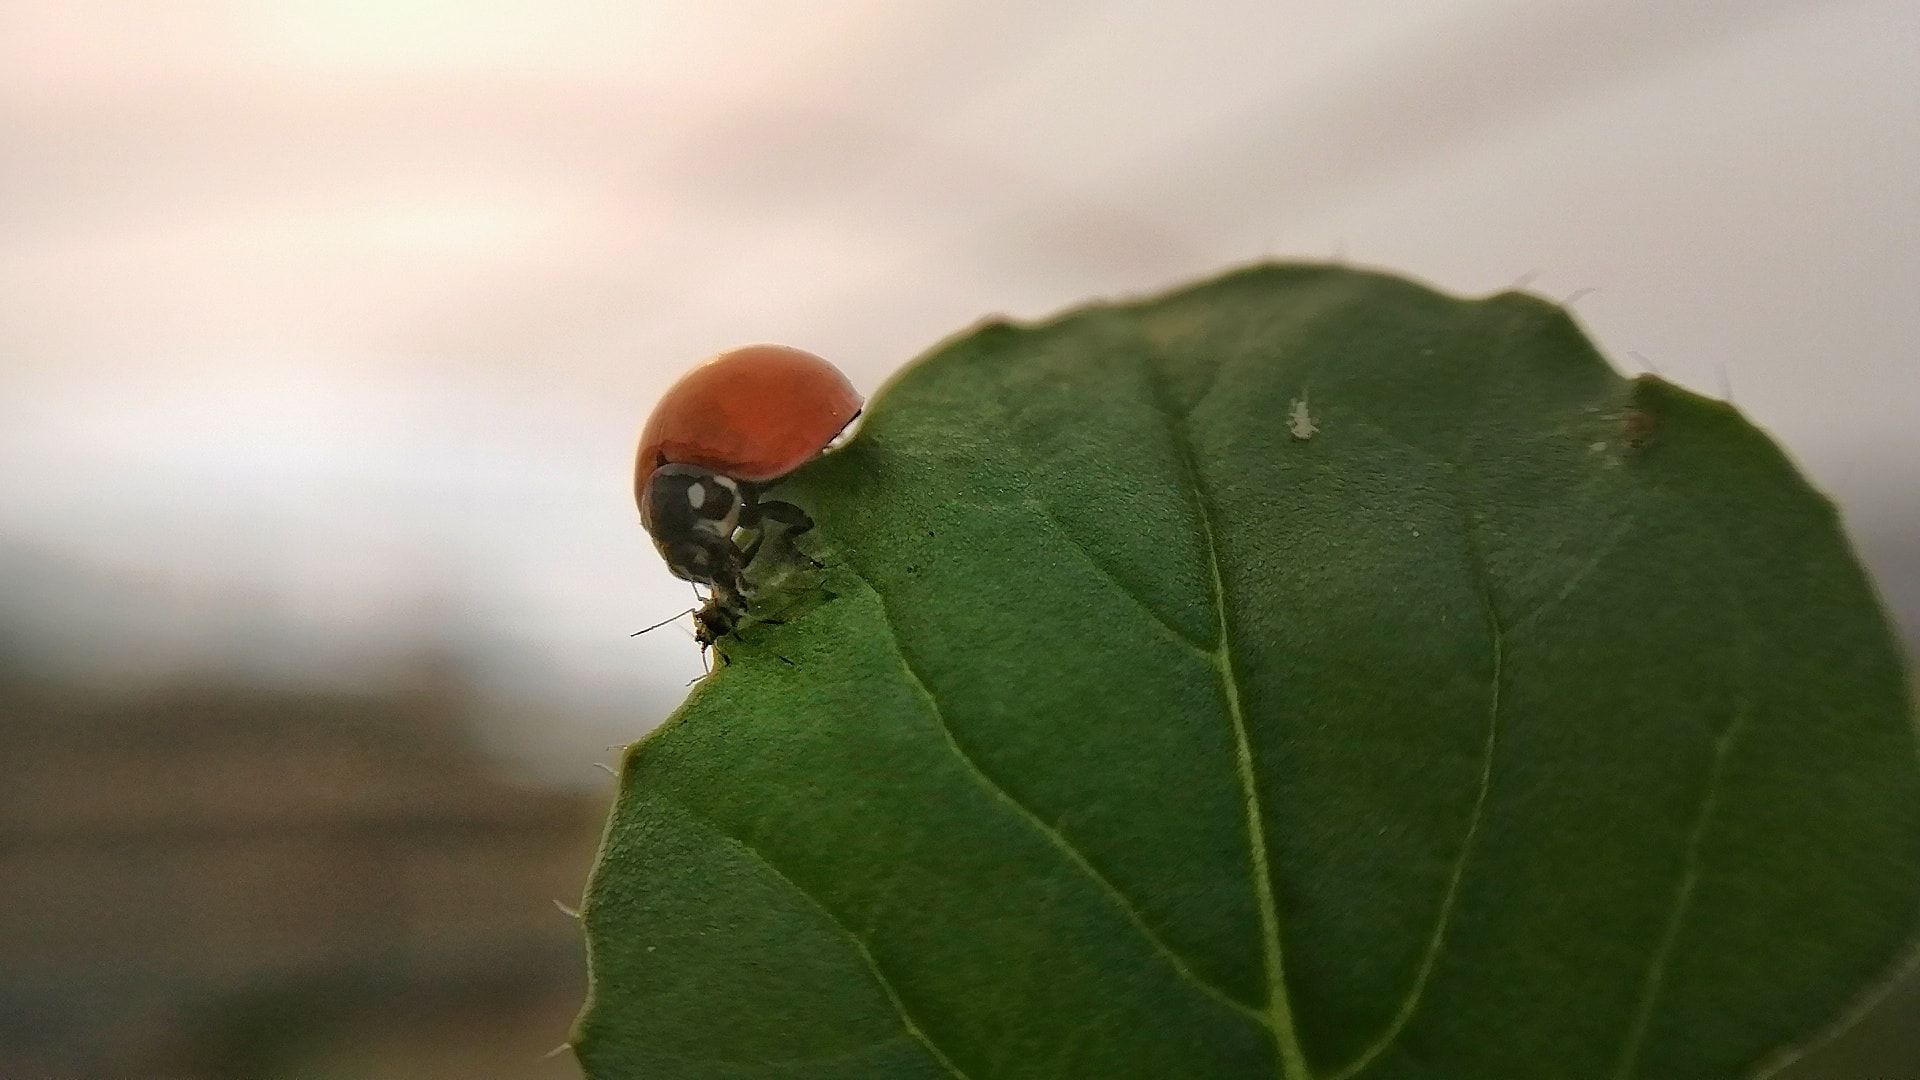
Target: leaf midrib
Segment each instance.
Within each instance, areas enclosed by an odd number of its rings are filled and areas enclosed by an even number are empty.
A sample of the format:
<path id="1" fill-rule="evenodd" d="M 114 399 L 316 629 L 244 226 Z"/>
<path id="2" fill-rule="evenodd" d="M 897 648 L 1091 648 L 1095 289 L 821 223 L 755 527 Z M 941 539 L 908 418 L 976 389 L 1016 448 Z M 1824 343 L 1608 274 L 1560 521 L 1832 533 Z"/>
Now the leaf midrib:
<path id="1" fill-rule="evenodd" d="M 1273 888 L 1265 835 L 1264 814 L 1249 736 L 1234 665 L 1225 584 L 1221 568 L 1210 499 L 1197 468 L 1184 421 L 1166 399 L 1151 368 L 1147 373 L 1158 410 L 1165 419 L 1187 490 L 1191 493 L 1207 559 L 1211 598 L 1217 621 L 1217 640 L 1210 654 L 1232 726 L 1239 784 L 1242 791 L 1248 840 L 1250 870 L 1260 925 L 1263 963 L 1269 988 L 1264 1020 L 1275 1046 L 1277 1075 L 1283 1080 L 1311 1080 L 1312 1075 L 1301 1046 L 1286 981 L 1279 915 Z"/>

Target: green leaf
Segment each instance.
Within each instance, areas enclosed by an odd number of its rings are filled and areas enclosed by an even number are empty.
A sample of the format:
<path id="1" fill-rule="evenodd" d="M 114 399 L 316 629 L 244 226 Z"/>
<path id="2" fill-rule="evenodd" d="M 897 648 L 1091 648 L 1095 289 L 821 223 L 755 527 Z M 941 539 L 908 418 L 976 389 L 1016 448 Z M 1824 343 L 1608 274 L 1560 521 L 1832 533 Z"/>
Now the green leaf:
<path id="1" fill-rule="evenodd" d="M 859 436 L 782 487 L 815 515 L 826 580 L 783 626 L 756 626 L 671 721 L 632 749 L 585 911 L 594 983 L 575 1047 L 595 1079 L 758 1078 L 1718 1077 L 1739 1075 L 1822 1028 L 1886 968 L 1912 931 L 1920 889 L 1920 768 L 1903 670 L 1885 619 L 1825 500 L 1731 407 L 1610 370 L 1561 310 L 1521 294 L 1461 301 L 1391 277 L 1326 266 L 1260 267 L 1147 302 L 1090 308 L 1040 326 L 984 325 L 911 366 L 877 399 Z"/>

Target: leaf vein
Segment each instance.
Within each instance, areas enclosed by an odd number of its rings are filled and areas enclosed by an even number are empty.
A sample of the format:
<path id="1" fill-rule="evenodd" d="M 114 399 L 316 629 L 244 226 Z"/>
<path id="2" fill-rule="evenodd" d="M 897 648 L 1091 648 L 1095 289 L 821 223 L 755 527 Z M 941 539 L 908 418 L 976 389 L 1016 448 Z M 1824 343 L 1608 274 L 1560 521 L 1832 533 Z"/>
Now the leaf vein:
<path id="1" fill-rule="evenodd" d="M 1848 1033 L 1877 1009 L 1915 974 L 1920 972 L 1920 942 L 1909 949 L 1863 993 L 1857 996 L 1843 1011 L 1824 1027 L 1805 1039 L 1782 1048 L 1757 1066 L 1749 1080 L 1770 1080 L 1801 1061 L 1807 1055 L 1832 1043 Z"/>
<path id="2" fill-rule="evenodd" d="M 1632 1075 L 1638 1062 L 1659 996 L 1699 879 L 1706 834 L 1718 800 L 1728 758 L 1735 743 L 1743 733 L 1752 714 L 1751 659 L 1744 636 L 1735 635 L 1739 643 L 1734 705 L 1731 718 L 1716 736 L 1699 805 L 1685 842 L 1679 879 L 1664 924 L 1649 961 L 1639 1001 L 1625 1035 L 1614 1074 L 1617 1080 L 1623 1080 Z M 1733 610 L 1744 616 L 1745 610 L 1737 591 L 1729 589 Z"/>
<path id="3" fill-rule="evenodd" d="M 1029 496 L 1028 500 L 1081 557 L 1084 562 L 1103 577 L 1120 593 L 1128 599 L 1158 627 L 1180 644 L 1202 655 L 1211 655 L 1214 646 L 1199 641 L 1169 620 L 1134 589 L 1126 584 L 1081 542 L 1054 513 L 1049 504 L 1036 496 Z"/>
<path id="4" fill-rule="evenodd" d="M 1264 1024 L 1264 1016 L 1204 976 L 1153 928 L 1142 910 L 1061 831 L 1047 821 L 981 766 L 980 762 L 959 741 L 936 696 L 908 656 L 883 596 L 867 582 L 877 599 L 894 652 L 908 680 L 925 702 L 947 745 L 971 775 L 989 793 L 1010 808 L 1106 894 L 1156 952 L 1186 981 L 1225 1007 Z M 854 573 L 866 581 L 856 568 Z"/>
<path id="5" fill-rule="evenodd" d="M 931 1056 L 958 1080 L 970 1080 L 966 1073 L 938 1046 L 914 1018 L 894 984 L 879 963 L 866 942 L 840 915 L 809 890 L 802 886 L 754 845 L 709 823 L 722 838 L 753 858 L 768 871 L 815 907 L 847 937 L 899 1017 L 906 1033 L 922 1044 Z"/>
<path id="6" fill-rule="evenodd" d="M 1465 873 L 1473 853 L 1491 791 L 1494 763 L 1501 728 L 1502 684 L 1504 678 L 1506 630 L 1495 603 L 1488 568 L 1477 542 L 1469 513 L 1463 503 L 1461 510 L 1461 530 L 1476 590 L 1482 605 L 1490 653 L 1487 729 L 1484 742 L 1477 794 L 1437 912 L 1435 923 L 1410 990 L 1384 1032 L 1348 1065 L 1335 1074 L 1335 1080 L 1348 1080 L 1366 1068 L 1397 1041 L 1416 1012 L 1442 955 Z"/>
<path id="7" fill-rule="evenodd" d="M 1557 592 L 1539 603 L 1515 622 L 1515 631 L 1527 631 L 1537 621 L 1572 596 L 1591 574 L 1601 566 L 1614 552 L 1628 533 L 1638 524 L 1638 513 L 1629 514 L 1615 526 L 1595 549 L 1593 554 L 1568 575 Z"/>
<path id="8" fill-rule="evenodd" d="M 1117 574 L 1092 552 L 1055 512 L 1051 503 L 1028 486 L 1023 501 L 1041 515 L 1087 565 L 1140 610 L 1152 623 L 1178 643 L 1186 646 L 1203 655 L 1211 652 L 1212 644 L 1197 641 L 1189 632 L 1177 626 L 1135 589 L 1119 578 Z M 1010 422 L 1019 412 L 1002 394 L 997 403 Z M 1012 450 L 1017 453 L 1020 449 L 1018 440 L 1013 440 Z M 1033 464 L 1026 463 L 1027 471 L 1036 470 Z"/>
<path id="9" fill-rule="evenodd" d="M 1209 499 L 1195 462 L 1195 454 L 1182 417 L 1174 410 L 1151 366 L 1146 373 L 1181 467 L 1183 484 L 1192 497 L 1208 565 L 1211 599 L 1217 615 L 1218 637 L 1213 653 L 1213 662 L 1233 734 L 1239 786 L 1242 791 L 1248 837 L 1250 870 L 1260 923 L 1262 953 L 1268 984 L 1267 1025 L 1275 1042 L 1277 1071 L 1282 1080 L 1308 1080 L 1312 1075 L 1300 1043 L 1286 983 L 1280 923 L 1265 837 L 1264 813 L 1234 664 L 1226 593 Z"/>

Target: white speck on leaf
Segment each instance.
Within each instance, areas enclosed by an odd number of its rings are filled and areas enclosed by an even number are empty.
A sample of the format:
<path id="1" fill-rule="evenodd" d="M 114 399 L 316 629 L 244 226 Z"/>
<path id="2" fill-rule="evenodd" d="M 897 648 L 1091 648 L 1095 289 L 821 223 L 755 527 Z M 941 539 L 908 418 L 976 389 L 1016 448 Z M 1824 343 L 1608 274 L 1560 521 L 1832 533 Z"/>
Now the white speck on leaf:
<path id="1" fill-rule="evenodd" d="M 1607 443 L 1603 441 L 1597 441 L 1590 444 L 1589 449 L 1590 452 L 1599 453 L 1604 452 L 1607 448 Z"/>
<path id="2" fill-rule="evenodd" d="M 1311 439 L 1319 430 L 1312 420 L 1307 400 L 1304 396 L 1293 401 L 1289 413 L 1289 432 L 1295 440 L 1304 441 Z"/>

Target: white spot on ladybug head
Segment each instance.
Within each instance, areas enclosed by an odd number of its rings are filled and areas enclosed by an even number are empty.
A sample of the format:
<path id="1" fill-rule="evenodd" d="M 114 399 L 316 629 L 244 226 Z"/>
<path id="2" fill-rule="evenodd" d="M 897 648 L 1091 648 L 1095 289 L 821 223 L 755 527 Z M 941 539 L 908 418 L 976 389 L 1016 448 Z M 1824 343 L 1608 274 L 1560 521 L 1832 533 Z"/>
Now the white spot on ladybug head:
<path id="1" fill-rule="evenodd" d="M 700 509 L 706 501 L 706 490 L 704 484 L 696 482 L 687 486 L 686 495 L 690 507 L 696 510 Z"/>
<path id="2" fill-rule="evenodd" d="M 1304 441 L 1311 439 L 1319 430 L 1310 414 L 1306 397 L 1302 397 L 1293 401 L 1290 407 L 1288 425 L 1290 434 L 1295 440 Z"/>

